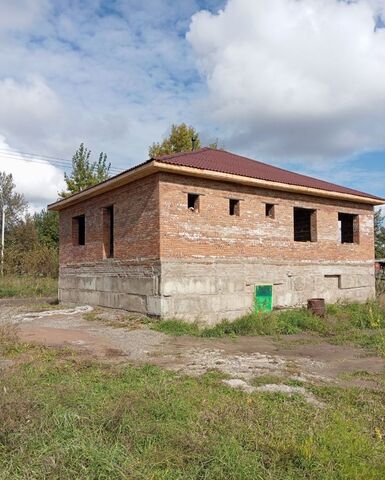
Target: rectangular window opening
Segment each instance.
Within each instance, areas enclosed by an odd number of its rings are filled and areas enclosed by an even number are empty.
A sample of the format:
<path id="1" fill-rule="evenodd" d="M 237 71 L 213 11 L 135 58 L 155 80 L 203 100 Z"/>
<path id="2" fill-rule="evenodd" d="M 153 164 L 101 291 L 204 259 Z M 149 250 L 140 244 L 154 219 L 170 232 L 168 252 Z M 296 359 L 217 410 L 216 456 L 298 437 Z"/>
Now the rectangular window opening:
<path id="1" fill-rule="evenodd" d="M 187 207 L 190 211 L 195 212 L 199 212 L 199 196 L 198 194 L 188 193 L 187 198 Z"/>
<path id="2" fill-rule="evenodd" d="M 317 242 L 317 235 L 316 210 L 296 207 L 294 207 L 294 240 L 298 242 Z"/>
<path id="3" fill-rule="evenodd" d="M 234 216 L 239 216 L 240 214 L 240 201 L 236 199 L 229 199 L 229 215 Z"/>
<path id="4" fill-rule="evenodd" d="M 275 205 L 273 204 L 265 204 L 265 215 L 266 217 L 274 219 L 275 217 Z"/>
<path id="5" fill-rule="evenodd" d="M 354 214 L 343 213 L 339 213 L 338 216 L 340 239 L 340 243 L 359 243 L 359 216 Z"/>
<path id="6" fill-rule="evenodd" d="M 105 258 L 113 258 L 114 254 L 114 206 L 109 206 L 103 209 L 103 236 L 104 254 Z"/>
<path id="7" fill-rule="evenodd" d="M 85 245 L 85 215 L 79 215 L 81 216 L 74 217 L 72 220 L 72 235 L 73 245 Z"/>

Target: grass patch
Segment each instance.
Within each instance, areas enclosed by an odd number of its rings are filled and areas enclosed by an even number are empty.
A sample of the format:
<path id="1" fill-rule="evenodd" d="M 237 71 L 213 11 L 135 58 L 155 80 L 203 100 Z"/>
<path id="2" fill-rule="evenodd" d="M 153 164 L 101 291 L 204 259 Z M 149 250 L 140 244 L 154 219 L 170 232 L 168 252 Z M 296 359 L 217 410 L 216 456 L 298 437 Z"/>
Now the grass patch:
<path id="1" fill-rule="evenodd" d="M 180 320 L 174 319 L 168 320 L 161 320 L 156 322 L 151 325 L 151 328 L 155 330 L 169 335 L 178 336 L 187 335 L 196 336 L 200 336 L 202 332 L 201 331 L 196 323 L 188 323 Z"/>
<path id="2" fill-rule="evenodd" d="M 56 296 L 58 287 L 57 283 L 57 279 L 46 277 L 15 276 L 6 276 L 4 277 L 0 277 L 0 298 L 21 297 L 33 297 Z"/>
<path id="3" fill-rule="evenodd" d="M 306 309 L 299 309 L 295 310 L 288 310 L 269 313 L 251 314 L 242 317 L 231 322 L 225 320 L 211 328 L 206 328 L 201 331 L 201 335 L 205 337 L 221 337 L 229 335 L 265 335 L 288 334 L 293 334 L 308 330 L 320 332 L 324 330 L 323 321 L 317 317 L 313 316 Z"/>
<path id="4" fill-rule="evenodd" d="M 263 335 L 290 334 L 299 333 L 303 331 L 310 331 L 323 332 L 325 328 L 323 320 L 310 314 L 306 309 L 298 309 L 296 310 L 278 311 L 270 313 L 263 313 L 257 314 L 251 313 L 233 321 L 224 320 L 213 327 L 208 327 L 200 329 L 196 323 L 192 324 L 179 320 L 174 319 L 170 320 L 163 320 L 153 323 L 151 328 L 164 333 L 172 335 L 190 335 L 206 337 L 244 336 Z"/>
<path id="5" fill-rule="evenodd" d="M 151 328 L 164 333 L 177 336 L 188 335 L 203 337 L 224 337 L 295 334 L 306 332 L 316 334 L 320 337 L 327 337 L 329 342 L 337 344 L 351 344 L 365 348 L 385 357 L 385 309 L 377 302 L 368 302 L 364 304 L 342 304 L 328 305 L 325 318 L 320 318 L 311 314 L 305 309 L 298 309 L 275 311 L 268 313 L 251 313 L 239 318 L 232 322 L 224 320 L 213 327 L 199 328 L 198 324 L 189 324 L 180 320 L 162 320 L 152 324 Z M 308 342 L 316 343 L 316 339 Z"/>
<path id="6" fill-rule="evenodd" d="M 213 327 L 208 327 L 200 329 L 197 324 L 188 324 L 180 320 L 165 320 L 156 322 L 152 326 L 153 329 L 172 335 L 191 335 L 207 337 L 243 336 L 264 335 L 293 334 L 305 331 L 311 331 L 319 333 L 326 333 L 328 329 L 324 319 L 312 315 L 305 309 L 297 309 L 293 310 L 288 310 L 276 311 L 269 313 L 251 313 L 241 317 L 233 321 L 224 320 Z"/>
<path id="7" fill-rule="evenodd" d="M 23 342 L 21 342 L 17 334 L 17 329 L 14 325 L 5 324 L 0 326 L 0 357 L 9 357 L 11 358 L 19 354 L 24 352 L 29 349 L 29 345 Z"/>
<path id="8" fill-rule="evenodd" d="M 30 478 L 70 480 L 75 479 L 234 480 L 264 479 L 285 480 L 306 478 L 311 480 L 352 479 L 382 479 L 385 466 L 384 418 L 383 391 L 378 392 L 330 387 L 313 387 L 313 393 L 329 406 L 320 410 L 308 404 L 299 396 L 287 397 L 281 394 L 247 394 L 225 387 L 214 373 L 198 378 L 182 377 L 155 367 L 107 366 L 81 358 L 69 352 L 31 348 L 28 356 L 20 357 L 13 367 L 1 372 L 0 407 L 0 479 L 15 480 Z"/>

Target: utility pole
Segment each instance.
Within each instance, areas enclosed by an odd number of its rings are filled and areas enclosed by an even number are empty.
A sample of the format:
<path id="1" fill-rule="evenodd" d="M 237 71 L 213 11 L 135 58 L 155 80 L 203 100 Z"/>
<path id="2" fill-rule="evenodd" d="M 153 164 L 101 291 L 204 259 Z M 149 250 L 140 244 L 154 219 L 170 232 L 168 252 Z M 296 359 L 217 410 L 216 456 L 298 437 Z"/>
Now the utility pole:
<path id="1" fill-rule="evenodd" d="M 6 207 L 4 202 L 4 198 L 2 194 L 1 192 L 2 215 L 2 219 L 1 238 L 1 267 L 0 272 L 2 277 L 4 274 L 4 255 L 5 235 L 5 213 Z"/>

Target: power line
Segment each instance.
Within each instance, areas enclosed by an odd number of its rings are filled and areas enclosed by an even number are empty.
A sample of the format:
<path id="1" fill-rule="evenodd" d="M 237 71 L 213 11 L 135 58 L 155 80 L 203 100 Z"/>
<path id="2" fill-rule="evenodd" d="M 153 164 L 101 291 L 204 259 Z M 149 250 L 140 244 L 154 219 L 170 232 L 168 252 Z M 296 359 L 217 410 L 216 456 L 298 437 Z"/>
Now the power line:
<path id="1" fill-rule="evenodd" d="M 19 154 L 20 155 L 31 156 L 36 157 L 62 161 L 67 162 L 71 162 L 70 160 L 59 157 L 51 156 L 43 154 L 39 154 L 28 152 L 24 152 L 19 150 L 13 149 L 11 150 L 3 148 L 0 147 L 0 151 L 2 151 Z"/>
<path id="2" fill-rule="evenodd" d="M 72 161 L 65 159 L 43 155 L 36 154 L 14 150 L 11 150 L 0 148 L 0 156 L 3 157 L 14 160 L 24 161 L 41 164 L 47 165 L 48 164 L 58 168 L 67 169 L 72 167 Z M 111 167 L 109 171 L 113 174 L 119 173 L 124 169 L 119 169 L 115 167 Z"/>
<path id="3" fill-rule="evenodd" d="M 0 148 L 0 156 L 7 158 L 21 161 L 25 161 L 38 163 L 47 165 L 47 164 L 63 168 L 68 168 L 72 167 L 72 162 L 65 160 L 47 160 L 43 158 L 35 157 L 29 156 L 31 157 L 22 157 L 18 154 L 11 151 L 2 151 Z M 110 168 L 111 173 L 117 173 L 123 170 L 113 167 Z"/>
<path id="4" fill-rule="evenodd" d="M 44 159 L 34 158 L 30 158 L 22 157 L 17 154 L 14 154 L 11 152 L 4 153 L 0 151 L 0 156 L 3 158 L 13 159 L 15 160 L 31 162 L 40 163 L 40 164 L 56 166 L 61 167 L 71 167 L 71 163 L 66 163 L 62 161 L 52 161 L 54 160 L 49 161 Z"/>

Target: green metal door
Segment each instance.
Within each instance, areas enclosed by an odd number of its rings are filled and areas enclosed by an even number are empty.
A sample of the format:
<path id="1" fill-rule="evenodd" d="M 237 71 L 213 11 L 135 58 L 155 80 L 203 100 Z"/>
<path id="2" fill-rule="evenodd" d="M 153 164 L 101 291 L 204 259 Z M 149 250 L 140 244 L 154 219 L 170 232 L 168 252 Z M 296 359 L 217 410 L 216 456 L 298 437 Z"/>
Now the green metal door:
<path id="1" fill-rule="evenodd" d="M 255 312 L 267 312 L 272 310 L 273 303 L 272 300 L 272 285 L 257 285 L 255 291 Z"/>

